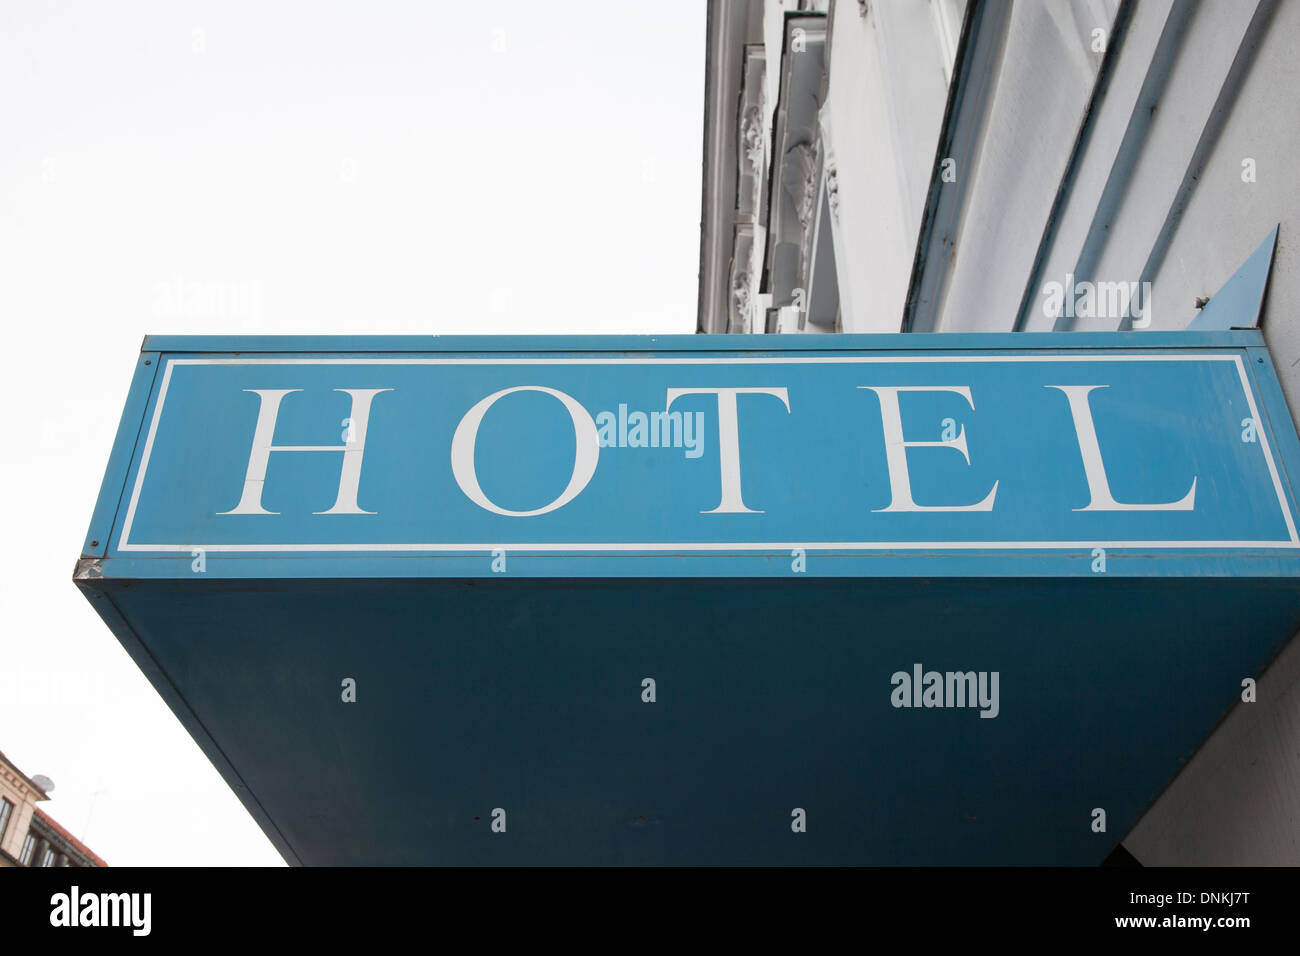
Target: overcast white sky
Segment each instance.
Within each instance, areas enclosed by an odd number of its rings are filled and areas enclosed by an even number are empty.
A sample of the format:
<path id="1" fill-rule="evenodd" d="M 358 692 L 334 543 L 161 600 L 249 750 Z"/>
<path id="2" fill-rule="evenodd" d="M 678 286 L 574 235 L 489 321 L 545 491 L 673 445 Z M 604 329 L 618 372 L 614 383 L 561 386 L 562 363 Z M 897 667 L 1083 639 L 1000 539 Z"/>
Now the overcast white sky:
<path id="1" fill-rule="evenodd" d="M 0 320 L 10 361 L 0 385 L 9 422 L 0 485 L 5 510 L 0 565 L 0 747 L 27 775 L 49 774 L 57 789 L 44 808 L 113 865 L 280 864 L 278 854 L 70 581 L 142 338 L 145 333 L 688 333 L 695 329 L 705 25 L 705 0 L 565 2 L 165 2 L 32 1 L 0 9 Z"/>

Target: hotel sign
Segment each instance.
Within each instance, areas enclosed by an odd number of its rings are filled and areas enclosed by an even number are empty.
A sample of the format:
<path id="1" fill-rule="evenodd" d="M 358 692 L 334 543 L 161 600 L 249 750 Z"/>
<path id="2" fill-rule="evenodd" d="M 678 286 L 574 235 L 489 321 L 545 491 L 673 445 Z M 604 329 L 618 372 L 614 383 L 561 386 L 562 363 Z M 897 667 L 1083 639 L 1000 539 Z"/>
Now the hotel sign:
<path id="1" fill-rule="evenodd" d="M 966 551 L 1004 557 L 1041 552 L 1050 562 L 1096 563 L 1099 551 L 1141 550 L 1150 571 L 1179 552 L 1292 554 L 1299 545 L 1293 499 L 1259 379 L 1263 367 L 1242 348 L 896 348 L 849 337 L 835 348 L 720 347 L 601 347 L 601 339 L 571 349 L 464 351 L 443 345 L 430 351 L 160 352 L 109 553 L 144 556 L 439 556 L 465 559 L 421 565 L 419 573 L 493 573 L 484 556 L 529 556 L 510 571 L 582 574 L 637 573 L 624 558 L 674 556 L 665 573 L 714 573 L 721 555 L 804 558 L 806 573 L 846 573 L 850 557 L 909 556 L 938 574 Z"/>
<path id="2" fill-rule="evenodd" d="M 1294 488 L 1300 445 L 1260 333 L 1188 333 L 590 338 L 147 338 L 74 581 L 287 860 L 307 864 L 1101 863 L 1300 624 L 1300 558 Z"/>

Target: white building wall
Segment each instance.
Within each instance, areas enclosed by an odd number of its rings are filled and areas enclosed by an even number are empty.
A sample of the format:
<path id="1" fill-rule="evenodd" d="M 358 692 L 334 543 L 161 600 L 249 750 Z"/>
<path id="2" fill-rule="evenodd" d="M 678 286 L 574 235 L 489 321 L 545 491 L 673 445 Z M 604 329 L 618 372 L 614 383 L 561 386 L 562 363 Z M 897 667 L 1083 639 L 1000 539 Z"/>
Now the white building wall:
<path id="1" fill-rule="evenodd" d="M 931 167 L 946 100 L 953 38 L 943 25 L 960 22 L 960 4 L 916 0 L 878 0 L 867 5 L 865 17 L 858 3 L 840 0 L 832 5 L 827 91 L 820 118 L 828 168 L 834 170 L 835 211 L 833 224 L 843 332 L 898 332 Z"/>
<path id="2" fill-rule="evenodd" d="M 1056 321 L 1055 313 L 1047 312 L 1041 286 L 1047 282 L 1065 283 L 1076 271 L 1081 254 L 1138 99 L 1174 0 L 1148 0 L 1137 6 L 1125 38 L 1117 53 L 1118 59 L 1108 92 L 1099 107 L 1088 147 L 1080 159 L 1068 197 L 1059 214 L 1056 233 L 1037 281 L 1038 290 L 1020 328 L 1024 331 L 1051 331 Z M 1014 314 L 999 325 L 1002 331 L 1010 330 L 1016 318 Z"/>
<path id="3" fill-rule="evenodd" d="M 1294 306 L 1300 299 L 1300 260 L 1297 251 L 1300 238 L 1300 178 L 1295 161 L 1300 154 L 1300 64 L 1295 56 L 1300 39 L 1300 3 L 1284 0 L 1279 5 L 1202 175 L 1156 281 L 1155 292 L 1158 311 L 1153 327 L 1182 328 L 1196 315 L 1194 298 L 1212 296 L 1277 224 L 1281 225 L 1261 324 L 1294 416 L 1300 420 L 1300 321 Z M 1255 160 L 1255 182 L 1242 181 L 1244 159 Z M 1221 15 L 1220 5 L 1211 5 L 1214 15 Z"/>
<path id="4" fill-rule="evenodd" d="M 984 111 L 972 168 L 963 168 L 959 157 L 954 187 L 965 195 L 958 220 L 937 222 L 935 227 L 950 240 L 951 250 L 934 323 L 924 331 L 1011 331 L 1013 323 L 1102 60 L 1094 30 L 1110 34 L 1118 0 L 1066 0 L 1054 4 L 1013 3 L 995 76 L 988 81 L 988 93 L 978 97 Z"/>
<path id="5" fill-rule="evenodd" d="M 1098 281 L 1140 281 L 1212 111 L 1257 4 L 1202 4 L 1191 17 L 1141 147 L 1129 168 L 1119 156 L 1121 141 L 1139 109 L 1139 92 L 1152 69 L 1158 43 L 1175 7 L 1170 0 L 1144 0 L 1137 4 L 1112 79 L 1072 184 L 1022 329 L 1042 332 L 1062 325 L 1044 311 L 1043 282 L 1065 283 L 1067 275 Z M 1300 29 L 1300 5 L 1282 2 L 1187 205 L 1163 261 L 1152 276 L 1151 329 L 1183 329 L 1198 315 L 1197 301 L 1211 297 L 1278 223 L 1295 218 L 1300 192 L 1285 172 L 1300 140 L 1300 125 L 1277 120 L 1300 88 L 1296 65 L 1287 52 Z M 1296 275 L 1284 225 L 1273 278 L 1276 289 L 1295 291 Z M 1080 275 L 1080 260 L 1089 231 L 1106 233 L 1099 258 L 1087 275 Z M 1067 327 L 1079 331 L 1114 331 L 1122 326 L 1115 316 L 1076 317 Z M 1099 210 L 1104 188 L 1111 177 L 1127 181 L 1121 202 L 1109 217 Z M 1008 331 L 1005 314 L 972 325 L 979 331 Z M 1241 160 L 1255 158 L 1258 181 L 1243 183 Z M 1265 323 L 1265 333 L 1275 337 L 1277 323 Z"/>
<path id="6" fill-rule="evenodd" d="M 1202 4 L 1193 16 L 1133 172 L 1126 194 L 1095 271 L 1101 280 L 1139 280 L 1178 191 L 1255 7 L 1252 3 L 1214 4 Z M 1218 286 L 1201 293 L 1202 281 L 1184 282 L 1188 274 L 1156 276 L 1153 283 L 1152 328 L 1184 328 L 1196 314 L 1195 296 L 1212 294 Z M 1195 235 L 1185 233 L 1189 226 L 1185 218 L 1178 231 L 1184 235 L 1179 245 L 1185 251 L 1201 246 L 1201 261 L 1220 263 L 1224 280 L 1265 237 L 1276 221 L 1256 231 L 1247 248 L 1235 251 L 1220 243 L 1224 234 L 1217 229 Z M 1212 196 L 1235 207 L 1234 193 L 1242 192 L 1240 180 L 1233 176 L 1233 180 L 1203 180 L 1192 197 L 1202 203 Z M 1118 327 L 1112 316 L 1078 322 L 1076 330 L 1113 331 Z M 1237 209 L 1230 207 L 1220 225 L 1236 230 L 1247 225 Z"/>

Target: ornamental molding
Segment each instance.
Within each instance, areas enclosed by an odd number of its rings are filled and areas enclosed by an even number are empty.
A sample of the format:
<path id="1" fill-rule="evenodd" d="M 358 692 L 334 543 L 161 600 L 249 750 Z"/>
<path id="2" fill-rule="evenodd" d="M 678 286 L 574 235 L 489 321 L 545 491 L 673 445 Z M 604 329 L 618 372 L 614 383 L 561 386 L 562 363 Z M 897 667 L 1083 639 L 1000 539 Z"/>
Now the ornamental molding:
<path id="1" fill-rule="evenodd" d="M 742 124 L 742 131 L 743 153 L 752 173 L 756 177 L 760 175 L 764 165 L 764 140 L 762 124 L 762 110 L 761 105 L 752 105 L 745 111 Z"/>
<path id="2" fill-rule="evenodd" d="M 828 203 L 832 217 L 837 226 L 839 222 L 839 205 L 837 168 L 832 157 L 828 156 L 827 161 L 825 179 Z"/>
<path id="3" fill-rule="evenodd" d="M 819 150 L 817 143 L 801 144 L 794 147 L 791 152 L 795 165 L 795 180 L 791 193 L 795 202 L 796 212 L 801 227 L 805 232 L 811 228 L 816 209 Z"/>

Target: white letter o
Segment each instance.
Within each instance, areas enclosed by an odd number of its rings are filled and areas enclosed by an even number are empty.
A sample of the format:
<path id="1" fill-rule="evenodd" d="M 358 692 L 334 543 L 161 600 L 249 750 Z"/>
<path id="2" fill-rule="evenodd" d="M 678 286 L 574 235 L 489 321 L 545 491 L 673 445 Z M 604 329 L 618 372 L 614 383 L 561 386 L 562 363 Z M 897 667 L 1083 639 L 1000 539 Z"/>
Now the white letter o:
<path id="1" fill-rule="evenodd" d="M 595 423 L 585 408 L 567 393 L 541 386 L 517 386 L 498 391 L 481 400 L 468 411 L 457 426 L 451 445 L 451 463 L 454 476 L 462 491 L 476 504 L 488 511 L 505 516 L 520 517 L 540 515 L 556 510 L 575 498 L 586 486 L 596 471 L 599 453 L 599 437 Z M 522 391 L 534 391 L 551 395 L 562 402 L 572 418 L 575 434 L 575 459 L 570 481 L 561 495 L 548 505 L 531 511 L 513 511 L 501 508 L 488 499 L 480 487 L 475 471 L 474 460 L 477 431 L 486 412 L 497 400 L 509 394 Z"/>

